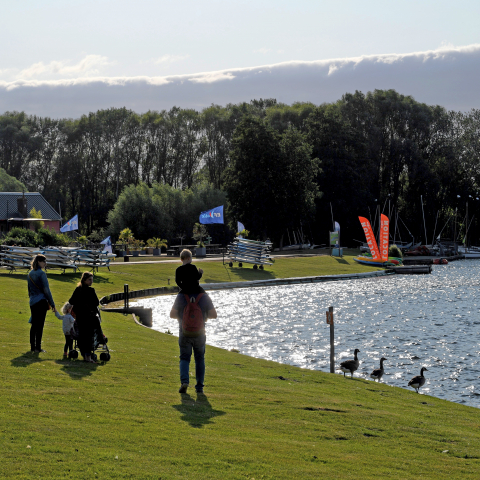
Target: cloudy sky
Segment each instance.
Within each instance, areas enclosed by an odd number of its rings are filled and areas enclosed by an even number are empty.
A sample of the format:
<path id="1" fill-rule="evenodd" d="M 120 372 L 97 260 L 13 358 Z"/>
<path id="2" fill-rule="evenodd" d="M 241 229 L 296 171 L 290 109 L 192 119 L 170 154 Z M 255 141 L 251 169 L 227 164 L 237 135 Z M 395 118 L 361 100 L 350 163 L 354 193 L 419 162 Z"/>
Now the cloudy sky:
<path id="1" fill-rule="evenodd" d="M 220 105 L 273 97 L 282 102 L 311 101 L 318 104 L 337 100 L 345 92 L 393 88 L 420 101 L 457 110 L 480 108 L 479 76 L 480 72 L 480 4 L 477 0 L 447 1 L 413 0 L 395 1 L 351 0 L 237 0 L 233 2 L 202 0 L 177 2 L 156 0 L 23 0 L 19 2 L 0 0 L 1 21 L 0 39 L 0 112 L 15 110 L 55 117 L 77 117 L 102 108 L 125 106 L 139 112 L 177 107 L 201 109 L 213 103 Z"/>

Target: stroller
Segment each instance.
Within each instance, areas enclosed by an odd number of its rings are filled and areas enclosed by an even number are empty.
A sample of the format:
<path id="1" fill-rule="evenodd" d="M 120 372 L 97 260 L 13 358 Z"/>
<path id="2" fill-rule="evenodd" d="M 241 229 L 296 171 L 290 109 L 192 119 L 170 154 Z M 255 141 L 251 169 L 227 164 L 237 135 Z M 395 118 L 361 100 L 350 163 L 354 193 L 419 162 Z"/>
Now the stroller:
<path id="1" fill-rule="evenodd" d="M 109 361 L 111 357 L 107 346 L 108 338 L 104 335 L 100 325 L 101 319 L 100 311 L 97 307 L 97 316 L 96 314 L 97 321 L 94 329 L 93 342 L 91 348 L 91 359 L 95 361 L 99 358 L 95 352 L 100 352 L 100 361 Z M 79 329 L 76 320 L 71 330 L 71 335 L 74 340 L 73 350 L 69 352 L 69 358 L 73 359 L 77 359 L 79 355 L 79 348 L 78 344 L 79 334 Z"/>

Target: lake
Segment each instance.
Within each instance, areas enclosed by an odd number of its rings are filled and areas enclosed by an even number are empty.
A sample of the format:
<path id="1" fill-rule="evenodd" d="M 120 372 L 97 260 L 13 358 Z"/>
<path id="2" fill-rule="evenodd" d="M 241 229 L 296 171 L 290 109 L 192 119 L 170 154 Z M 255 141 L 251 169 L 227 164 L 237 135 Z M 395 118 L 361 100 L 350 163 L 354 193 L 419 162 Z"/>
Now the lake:
<path id="1" fill-rule="evenodd" d="M 462 260 L 434 267 L 431 275 L 394 275 L 385 277 L 282 286 L 215 291 L 209 292 L 218 313 L 218 319 L 207 322 L 207 344 L 227 349 L 237 349 L 243 354 L 310 369 L 329 371 L 329 327 L 325 319 L 325 311 L 332 305 L 335 310 L 335 341 L 336 367 L 343 360 L 353 358 L 353 350 L 358 347 L 361 364 L 355 375 L 367 379 L 372 370 L 379 367 L 379 358 L 386 357 L 383 383 L 405 388 L 412 376 L 419 374 L 422 366 L 427 367 L 426 383 L 421 392 L 441 398 L 480 408 L 480 349 L 478 343 L 480 328 L 479 302 L 480 260 Z M 138 304 L 153 308 L 153 329 L 163 332 L 170 331 L 178 336 L 178 322 L 168 317 L 175 296 L 139 300 Z"/>

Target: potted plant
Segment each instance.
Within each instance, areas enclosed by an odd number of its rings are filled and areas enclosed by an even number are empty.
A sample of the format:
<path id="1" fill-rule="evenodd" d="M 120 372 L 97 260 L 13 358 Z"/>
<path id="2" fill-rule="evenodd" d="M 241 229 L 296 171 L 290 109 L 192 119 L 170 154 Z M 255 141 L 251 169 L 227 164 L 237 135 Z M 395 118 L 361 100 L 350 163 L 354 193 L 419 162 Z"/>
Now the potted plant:
<path id="1" fill-rule="evenodd" d="M 206 255 L 206 249 L 205 244 L 203 241 L 199 241 L 197 242 L 196 253 L 196 257 L 205 257 Z"/>
<path id="2" fill-rule="evenodd" d="M 138 257 L 140 253 L 140 241 L 136 239 L 132 238 L 133 239 L 129 242 L 130 246 L 130 250 L 132 251 L 132 255 L 135 257 Z"/>
<path id="3" fill-rule="evenodd" d="M 133 233 L 128 227 L 127 227 L 120 232 L 119 237 L 119 242 L 120 242 L 126 245 L 127 251 L 127 255 L 129 252 L 129 247 L 134 238 Z"/>
<path id="4" fill-rule="evenodd" d="M 150 239 L 147 239 L 146 246 L 145 250 L 146 254 L 151 255 L 153 254 L 154 246 L 154 241 L 151 237 Z"/>
<path id="5" fill-rule="evenodd" d="M 145 255 L 146 253 L 145 246 L 145 242 L 143 240 L 139 240 L 139 244 L 140 254 Z"/>
<path id="6" fill-rule="evenodd" d="M 163 247 L 167 247 L 167 240 L 159 238 L 154 238 L 149 240 L 150 242 L 151 240 L 151 245 L 153 248 L 153 255 L 158 256 L 162 255 L 161 254 L 161 248 Z"/>
<path id="7" fill-rule="evenodd" d="M 205 244 L 203 240 L 207 234 L 207 230 L 204 224 L 195 223 L 193 230 L 193 238 L 197 241 L 196 256 L 199 257 L 206 256 L 206 249 Z"/>

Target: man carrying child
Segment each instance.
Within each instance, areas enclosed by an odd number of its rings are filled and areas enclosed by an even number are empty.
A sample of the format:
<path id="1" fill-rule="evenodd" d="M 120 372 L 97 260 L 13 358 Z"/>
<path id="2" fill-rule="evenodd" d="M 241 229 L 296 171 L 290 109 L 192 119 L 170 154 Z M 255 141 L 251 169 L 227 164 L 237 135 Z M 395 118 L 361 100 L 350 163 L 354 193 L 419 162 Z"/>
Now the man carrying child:
<path id="1" fill-rule="evenodd" d="M 205 347 L 206 343 L 205 322 L 209 319 L 217 318 L 217 313 L 210 298 L 199 284 L 199 280 L 203 273 L 203 269 L 198 270 L 192 263 L 192 255 L 190 251 L 185 249 L 181 253 L 182 266 L 178 267 L 176 273 L 176 282 L 181 289 L 170 312 L 170 317 L 179 320 L 180 373 L 181 386 L 178 393 L 186 393 L 189 385 L 189 365 L 193 350 L 195 362 L 196 383 L 195 387 L 197 394 L 203 394 L 205 371 Z M 195 320 L 189 325 L 187 311 L 192 313 L 192 319 L 197 309 L 200 316 L 199 323 Z"/>

